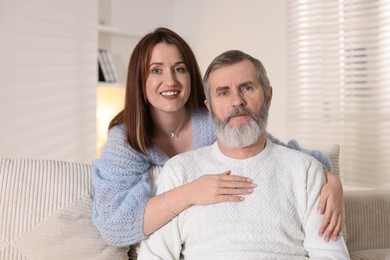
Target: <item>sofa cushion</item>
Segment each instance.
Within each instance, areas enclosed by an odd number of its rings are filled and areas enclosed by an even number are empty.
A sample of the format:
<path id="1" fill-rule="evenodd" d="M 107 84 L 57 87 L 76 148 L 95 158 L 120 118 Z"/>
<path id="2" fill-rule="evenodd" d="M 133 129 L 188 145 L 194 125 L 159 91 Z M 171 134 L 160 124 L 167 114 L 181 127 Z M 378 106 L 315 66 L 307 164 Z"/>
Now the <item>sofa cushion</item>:
<path id="1" fill-rule="evenodd" d="M 350 252 L 364 252 L 373 249 L 390 248 L 390 217 L 389 213 L 390 209 L 390 190 L 369 190 L 363 191 L 355 190 L 353 191 L 346 191 L 344 196 L 345 204 L 345 211 L 347 220 L 346 225 L 348 232 L 348 237 L 347 246 Z"/>
<path id="2" fill-rule="evenodd" d="M 350 253 L 350 259 L 353 260 L 389 260 L 390 258 L 390 249 L 370 249 L 372 250 L 368 250 L 358 251 Z"/>
<path id="3" fill-rule="evenodd" d="M 0 259 L 14 260 L 29 259 L 38 259 L 42 260 L 53 259 L 127 259 L 126 249 L 106 245 L 91 220 L 92 212 L 92 201 L 91 170 L 90 165 L 78 163 L 63 162 L 50 160 L 4 159 L 0 159 Z"/>

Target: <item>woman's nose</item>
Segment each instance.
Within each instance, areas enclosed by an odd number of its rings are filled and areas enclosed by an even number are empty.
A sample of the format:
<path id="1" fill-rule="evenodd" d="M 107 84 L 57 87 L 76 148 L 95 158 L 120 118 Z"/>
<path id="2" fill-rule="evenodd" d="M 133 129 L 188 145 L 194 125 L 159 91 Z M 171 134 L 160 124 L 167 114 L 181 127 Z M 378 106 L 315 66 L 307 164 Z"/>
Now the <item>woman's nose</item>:
<path id="1" fill-rule="evenodd" d="M 164 85 L 168 86 L 172 86 L 175 85 L 175 77 L 174 73 L 170 72 L 168 72 L 165 74 L 164 81 Z"/>

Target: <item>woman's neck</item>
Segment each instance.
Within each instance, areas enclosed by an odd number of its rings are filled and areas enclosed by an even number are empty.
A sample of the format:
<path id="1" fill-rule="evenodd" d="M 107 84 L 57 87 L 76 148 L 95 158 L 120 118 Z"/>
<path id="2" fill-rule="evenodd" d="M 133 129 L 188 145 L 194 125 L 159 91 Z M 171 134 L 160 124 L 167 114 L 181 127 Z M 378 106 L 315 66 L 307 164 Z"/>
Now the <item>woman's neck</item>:
<path id="1" fill-rule="evenodd" d="M 153 119 L 155 123 L 155 129 L 156 133 L 153 139 L 153 143 L 163 151 L 168 157 L 172 157 L 180 153 L 186 152 L 192 150 L 192 131 L 191 114 L 184 107 L 182 110 L 175 113 L 162 113 L 154 114 Z M 175 129 L 180 129 L 172 138 L 170 132 L 176 131 Z"/>
<path id="2" fill-rule="evenodd" d="M 184 106 L 182 109 L 176 112 L 153 111 L 151 114 L 155 125 L 156 136 L 163 137 L 178 138 L 181 132 L 185 129 L 190 117 L 189 113 Z"/>

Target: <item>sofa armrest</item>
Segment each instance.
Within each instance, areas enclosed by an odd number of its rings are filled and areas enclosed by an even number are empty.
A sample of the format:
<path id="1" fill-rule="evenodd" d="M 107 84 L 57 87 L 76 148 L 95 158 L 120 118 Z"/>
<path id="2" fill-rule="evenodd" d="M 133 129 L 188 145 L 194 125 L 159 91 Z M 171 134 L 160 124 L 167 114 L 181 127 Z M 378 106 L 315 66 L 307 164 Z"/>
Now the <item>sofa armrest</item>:
<path id="1" fill-rule="evenodd" d="M 344 196 L 345 224 L 347 245 L 349 252 L 359 251 L 373 249 L 381 249 L 390 248 L 390 190 L 368 190 L 366 191 L 345 191 Z"/>

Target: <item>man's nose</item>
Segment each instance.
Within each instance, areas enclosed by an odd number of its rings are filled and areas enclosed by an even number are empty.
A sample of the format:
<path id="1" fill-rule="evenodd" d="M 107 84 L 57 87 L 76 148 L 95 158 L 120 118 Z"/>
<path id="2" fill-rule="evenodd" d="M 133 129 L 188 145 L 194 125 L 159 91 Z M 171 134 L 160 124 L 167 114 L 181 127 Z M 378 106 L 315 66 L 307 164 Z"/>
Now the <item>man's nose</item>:
<path id="1" fill-rule="evenodd" d="M 244 106 L 245 104 L 246 103 L 242 93 L 238 91 L 234 91 L 236 92 L 232 93 L 232 103 L 233 107 L 235 107 Z"/>

